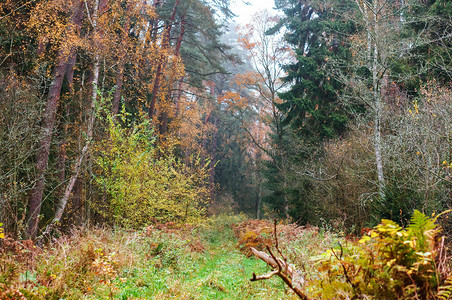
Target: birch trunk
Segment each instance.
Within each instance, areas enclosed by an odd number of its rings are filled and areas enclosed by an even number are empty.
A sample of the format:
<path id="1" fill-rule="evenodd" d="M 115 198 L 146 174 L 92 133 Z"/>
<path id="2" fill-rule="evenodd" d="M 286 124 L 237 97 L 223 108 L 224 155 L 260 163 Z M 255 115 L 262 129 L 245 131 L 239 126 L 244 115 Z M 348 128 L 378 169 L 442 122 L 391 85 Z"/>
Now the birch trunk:
<path id="1" fill-rule="evenodd" d="M 374 28 L 373 54 L 372 77 L 373 83 L 374 117 L 374 147 L 377 171 L 378 186 L 378 190 L 380 198 L 383 199 L 385 198 L 385 191 L 386 187 L 385 185 L 383 164 L 382 149 L 381 124 L 382 106 L 382 101 L 380 91 L 380 84 L 378 76 L 378 60 L 379 56 L 378 45 L 380 36 L 379 27 L 379 22 L 380 0 L 375 0 L 373 9 L 374 23 Z"/>

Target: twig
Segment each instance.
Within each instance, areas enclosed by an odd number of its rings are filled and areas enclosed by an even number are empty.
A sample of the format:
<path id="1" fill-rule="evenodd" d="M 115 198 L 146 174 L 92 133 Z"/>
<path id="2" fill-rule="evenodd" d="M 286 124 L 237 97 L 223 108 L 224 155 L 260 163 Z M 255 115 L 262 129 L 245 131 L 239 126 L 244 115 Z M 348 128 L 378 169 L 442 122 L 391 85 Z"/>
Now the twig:
<path id="1" fill-rule="evenodd" d="M 349 282 L 352 286 L 354 290 L 355 286 L 351 280 L 348 275 L 348 271 L 344 264 L 341 261 L 343 251 L 342 246 L 343 245 L 339 244 L 341 247 L 341 257 L 340 259 L 331 247 L 331 251 L 336 258 L 338 260 L 342 267 L 344 271 L 344 274 L 346 278 L 347 282 Z"/>
<path id="2" fill-rule="evenodd" d="M 282 257 L 286 266 L 286 270 L 284 271 L 288 272 L 288 266 L 287 259 L 283 254 L 279 248 L 279 246 L 277 234 L 277 221 L 278 220 L 274 219 L 274 231 L 275 243 L 275 247 L 280 256 Z"/>
<path id="3" fill-rule="evenodd" d="M 415 295 L 415 299 L 419 300 L 419 297 L 417 292 L 416 283 L 410 274 L 407 273 L 408 276 L 412 282 L 414 287 L 415 287 L 414 289 Z"/>
<path id="4" fill-rule="evenodd" d="M 279 272 L 278 270 L 274 270 L 267 274 L 263 275 L 256 275 L 253 271 L 253 276 L 250 280 L 250 281 L 254 281 L 270 279 L 273 275 L 277 275 L 278 271 Z"/>
<path id="5" fill-rule="evenodd" d="M 4 19 L 3 18 L 7 17 L 12 14 L 29 4 L 30 4 L 36 1 L 37 0 L 32 0 L 30 1 L 25 3 L 19 7 L 10 11 L 10 12 L 5 15 L 1 16 L 0 15 L 0 20 Z"/>

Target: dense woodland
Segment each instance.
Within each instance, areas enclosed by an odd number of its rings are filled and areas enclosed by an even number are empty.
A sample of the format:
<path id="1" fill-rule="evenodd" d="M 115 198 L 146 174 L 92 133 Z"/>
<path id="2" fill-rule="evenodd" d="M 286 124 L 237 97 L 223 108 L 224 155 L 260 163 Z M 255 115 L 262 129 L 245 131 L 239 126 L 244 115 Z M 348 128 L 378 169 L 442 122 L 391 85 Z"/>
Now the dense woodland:
<path id="1" fill-rule="evenodd" d="M 253 216 L 286 218 L 301 224 L 328 224 L 358 231 L 383 217 L 405 223 L 415 208 L 429 213 L 450 208 L 451 126 L 451 4 L 447 1 L 275 1 L 276 12 L 259 12 L 249 25 L 234 25 L 228 1 L 76 1 L 4 1 L 1 5 L 1 91 L 0 217 L 8 234 L 24 238 L 38 236 L 50 223 L 65 227 L 93 222 L 138 227 L 158 221 L 190 222 L 204 215 L 227 211 L 241 211 Z"/>
<path id="2" fill-rule="evenodd" d="M 2 232 L 15 239 L 36 239 L 41 243 L 69 232 L 73 227 L 101 226 L 136 229 L 157 224 L 195 224 L 206 217 L 226 213 L 243 213 L 250 218 L 263 219 L 273 218 L 300 225 L 318 226 L 339 232 L 359 234 L 363 228 L 375 226 L 384 218 L 406 227 L 415 209 L 429 215 L 452 208 L 452 1 L 442 0 L 275 0 L 275 10 L 258 12 L 248 25 L 235 24 L 231 0 L 3 0 L 0 4 L 0 218 Z M 448 233 L 452 227 L 445 221 L 442 228 Z"/>

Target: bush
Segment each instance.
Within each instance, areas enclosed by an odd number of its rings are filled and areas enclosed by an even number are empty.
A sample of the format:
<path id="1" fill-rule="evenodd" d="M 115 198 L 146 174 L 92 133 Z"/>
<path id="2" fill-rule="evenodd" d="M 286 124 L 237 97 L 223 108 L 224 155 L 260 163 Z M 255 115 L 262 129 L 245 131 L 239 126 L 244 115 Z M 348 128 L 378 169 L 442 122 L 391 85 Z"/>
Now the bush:
<path id="1" fill-rule="evenodd" d="M 319 280 L 312 285 L 318 287 L 315 296 L 325 299 L 337 298 L 358 299 L 433 299 L 437 298 L 438 287 L 445 279 L 447 272 L 439 268 L 442 262 L 438 264 L 439 260 L 445 260 L 443 249 L 437 243 L 437 236 L 440 230 L 435 223 L 437 218 L 430 218 L 416 210 L 411 217 L 410 225 L 405 229 L 392 221 L 383 219 L 381 223 L 372 230 L 357 243 L 352 243 L 328 251 L 314 259 L 318 264 L 318 268 L 326 274 L 327 280 Z"/>
<path id="2" fill-rule="evenodd" d="M 96 160 L 97 170 L 95 179 L 100 188 L 108 194 L 107 201 L 94 204 L 95 210 L 108 220 L 112 220 L 119 225 L 136 228 L 149 225 L 150 220 L 161 222 L 175 221 L 182 222 L 192 222 L 197 220 L 204 214 L 204 203 L 208 195 L 207 187 L 205 183 L 208 175 L 208 163 L 197 157 L 190 157 L 184 163 L 177 159 L 171 149 L 164 151 L 155 147 L 155 137 L 149 121 L 145 120 L 126 129 L 110 118 L 109 127 L 109 138 L 103 141 L 98 149 Z M 176 143 L 168 138 L 167 144 L 172 145 Z"/>

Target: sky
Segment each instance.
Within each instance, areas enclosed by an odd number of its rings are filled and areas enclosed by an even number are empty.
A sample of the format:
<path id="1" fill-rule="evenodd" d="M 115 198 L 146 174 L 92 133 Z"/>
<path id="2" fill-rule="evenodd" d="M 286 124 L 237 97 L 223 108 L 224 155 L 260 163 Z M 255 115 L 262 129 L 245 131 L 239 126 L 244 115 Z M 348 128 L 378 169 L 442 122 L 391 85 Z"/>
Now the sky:
<path id="1" fill-rule="evenodd" d="M 238 23 L 243 24 L 248 24 L 251 19 L 252 15 L 261 10 L 266 9 L 271 10 L 274 5 L 274 0 L 235 0 L 231 2 L 233 5 L 231 9 L 237 16 L 235 19 Z M 245 4 L 242 2 L 250 2 L 250 6 Z"/>

